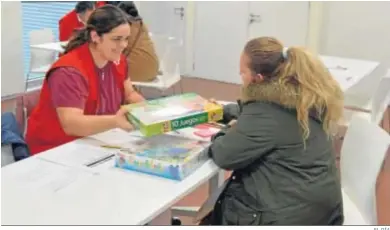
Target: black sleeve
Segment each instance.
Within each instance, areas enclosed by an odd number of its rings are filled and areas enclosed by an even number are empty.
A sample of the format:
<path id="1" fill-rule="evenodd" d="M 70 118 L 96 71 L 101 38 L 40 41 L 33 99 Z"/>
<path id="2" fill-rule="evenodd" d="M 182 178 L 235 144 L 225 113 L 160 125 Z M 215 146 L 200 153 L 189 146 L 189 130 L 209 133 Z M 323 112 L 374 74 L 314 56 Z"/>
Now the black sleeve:
<path id="1" fill-rule="evenodd" d="M 244 168 L 256 160 L 260 158 L 265 154 L 269 153 L 274 147 L 273 130 L 275 126 L 275 122 L 272 117 L 266 114 L 256 115 L 256 121 L 254 115 L 240 115 L 234 127 L 222 130 L 213 137 L 213 142 L 209 148 L 208 153 L 209 155 L 219 167 L 228 170 L 235 170 Z"/>

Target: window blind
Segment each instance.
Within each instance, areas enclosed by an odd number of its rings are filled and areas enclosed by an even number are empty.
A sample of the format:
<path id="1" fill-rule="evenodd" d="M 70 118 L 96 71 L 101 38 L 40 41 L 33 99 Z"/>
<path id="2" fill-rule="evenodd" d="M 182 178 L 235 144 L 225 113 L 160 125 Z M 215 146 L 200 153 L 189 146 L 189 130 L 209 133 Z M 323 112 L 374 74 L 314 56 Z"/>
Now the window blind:
<path id="1" fill-rule="evenodd" d="M 57 41 L 58 41 L 58 22 L 60 18 L 70 11 L 75 8 L 76 1 L 62 2 L 56 2 L 52 1 L 44 2 L 34 2 L 22 1 L 22 10 L 23 44 L 24 66 L 24 73 L 26 77 L 29 69 L 30 59 L 29 36 L 30 31 L 39 29 L 48 28 L 52 30 Z M 33 75 L 28 77 L 32 78 L 30 79 L 42 77 L 42 75 L 34 76 Z"/>

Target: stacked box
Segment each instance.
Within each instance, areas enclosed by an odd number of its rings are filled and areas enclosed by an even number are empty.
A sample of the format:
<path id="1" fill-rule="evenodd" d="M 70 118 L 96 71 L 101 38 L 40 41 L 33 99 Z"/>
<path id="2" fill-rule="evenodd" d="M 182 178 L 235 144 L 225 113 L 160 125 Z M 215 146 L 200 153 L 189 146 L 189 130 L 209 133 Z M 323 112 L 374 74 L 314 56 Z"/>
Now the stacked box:
<path id="1" fill-rule="evenodd" d="M 165 133 L 176 130 L 193 126 L 204 123 L 218 121 L 223 118 L 223 106 L 211 102 L 194 93 L 185 94 L 162 98 L 141 103 L 135 104 L 125 105 L 126 108 L 129 109 L 128 118 L 131 123 L 139 128 L 142 134 L 146 136 L 151 136 Z"/>
<path id="2" fill-rule="evenodd" d="M 126 148 L 125 144 L 120 151 L 116 154 L 115 166 L 123 169 L 136 171 L 167 178 L 175 180 L 181 180 L 190 174 L 206 161 L 208 158 L 206 149 L 210 143 L 166 134 L 150 137 L 145 137 L 128 144 Z"/>

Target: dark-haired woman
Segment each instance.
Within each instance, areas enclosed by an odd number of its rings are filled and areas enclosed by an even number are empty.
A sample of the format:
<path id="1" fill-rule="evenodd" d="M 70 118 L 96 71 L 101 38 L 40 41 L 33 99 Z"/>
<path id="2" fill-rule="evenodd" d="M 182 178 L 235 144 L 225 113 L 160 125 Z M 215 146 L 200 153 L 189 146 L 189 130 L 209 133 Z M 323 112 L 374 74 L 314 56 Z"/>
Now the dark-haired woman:
<path id="1" fill-rule="evenodd" d="M 132 130 L 132 126 L 125 117 L 126 110 L 120 109 L 122 103 L 137 103 L 145 99 L 134 90 L 127 73 L 128 69 L 126 60 L 122 55 L 123 50 L 127 47 L 130 30 L 127 17 L 118 7 L 107 5 L 98 8 L 92 13 L 85 27 L 69 41 L 64 54 L 52 66 L 46 75 L 41 92 L 38 104 L 28 120 L 26 140 L 33 155 L 69 142 L 80 137 L 87 136 L 115 128 L 120 128 L 128 131 Z"/>
<path id="2" fill-rule="evenodd" d="M 124 51 L 128 64 L 130 68 L 128 73 L 133 81 L 142 82 L 149 82 L 155 80 L 157 77 L 159 69 L 159 62 L 152 39 L 150 38 L 148 29 L 142 20 L 141 16 L 140 16 L 135 4 L 131 1 L 123 1 L 117 6 L 121 9 L 128 15 L 131 26 L 131 30 L 132 34 L 129 38 L 128 47 Z"/>

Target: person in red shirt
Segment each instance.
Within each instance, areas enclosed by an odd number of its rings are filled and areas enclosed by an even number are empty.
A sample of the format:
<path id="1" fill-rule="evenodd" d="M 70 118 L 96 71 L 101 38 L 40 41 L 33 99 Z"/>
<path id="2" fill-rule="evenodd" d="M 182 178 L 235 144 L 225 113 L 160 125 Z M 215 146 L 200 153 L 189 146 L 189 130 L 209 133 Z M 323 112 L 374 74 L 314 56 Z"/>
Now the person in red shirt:
<path id="1" fill-rule="evenodd" d="M 68 43 L 64 53 L 52 66 L 46 75 L 42 88 L 39 101 L 28 120 L 28 124 L 26 136 L 26 141 L 33 155 L 53 148 L 79 138 L 91 135 L 115 128 L 120 128 L 127 131 L 134 129 L 126 118 L 127 110 L 121 108 L 122 104 L 136 103 L 144 101 L 143 97 L 134 90 L 132 83 L 127 74 L 128 69 L 126 59 L 122 54 L 127 45 L 131 30 L 125 13 L 115 6 L 107 5 L 98 8 L 92 13 L 85 27 L 79 31 Z"/>
<path id="2" fill-rule="evenodd" d="M 72 35 L 73 35 L 76 30 L 83 28 L 92 12 L 94 11 L 95 7 L 95 2 L 89 1 L 81 1 L 76 4 L 75 9 L 68 13 L 59 20 L 59 40 L 62 41 L 68 41 Z"/>
<path id="3" fill-rule="evenodd" d="M 96 3 L 96 7 L 100 7 L 106 5 L 106 2 L 104 1 L 97 1 Z"/>
<path id="4" fill-rule="evenodd" d="M 97 1 L 96 6 L 96 7 L 100 7 L 104 5 L 110 4 L 111 5 L 117 6 L 123 1 Z"/>

